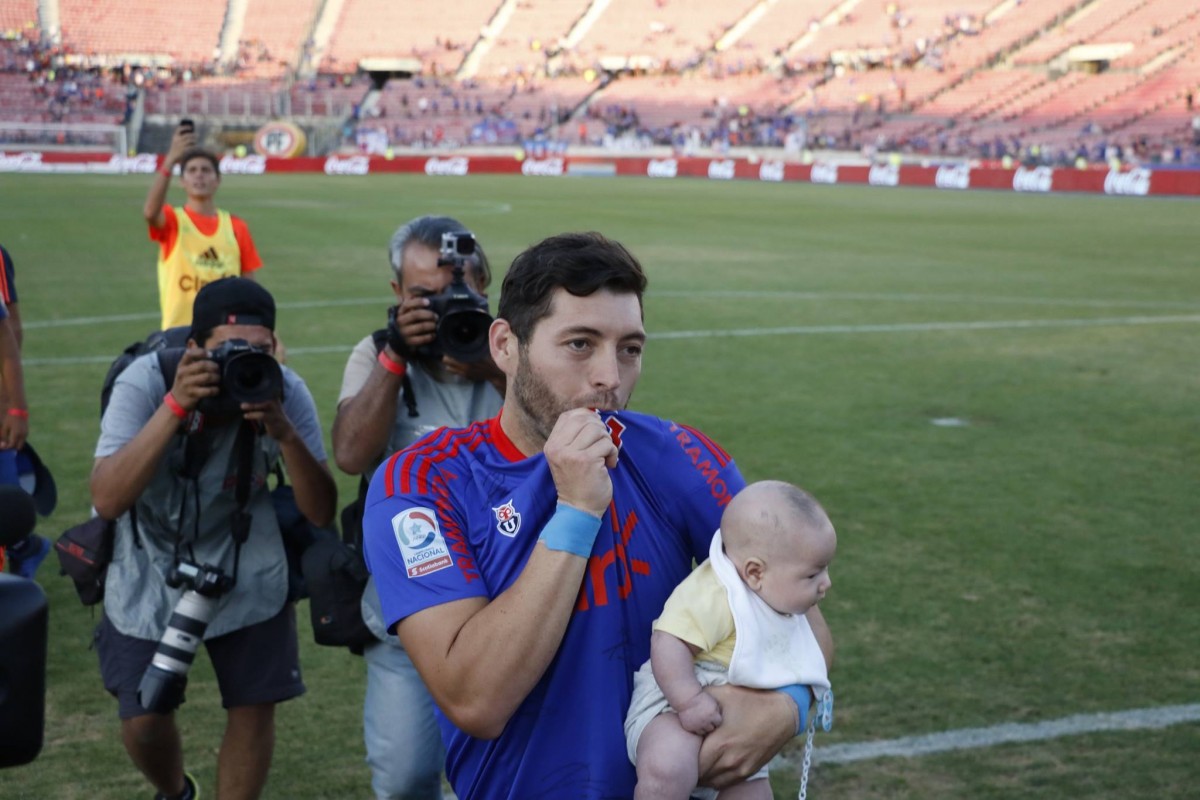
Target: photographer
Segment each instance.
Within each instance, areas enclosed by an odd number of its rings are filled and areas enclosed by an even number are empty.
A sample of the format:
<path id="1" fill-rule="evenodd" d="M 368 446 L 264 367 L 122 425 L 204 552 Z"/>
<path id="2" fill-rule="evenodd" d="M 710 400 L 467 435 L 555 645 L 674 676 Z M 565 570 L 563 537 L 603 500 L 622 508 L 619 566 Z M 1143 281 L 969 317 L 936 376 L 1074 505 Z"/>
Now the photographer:
<path id="1" fill-rule="evenodd" d="M 284 548 L 266 479 L 282 457 L 300 510 L 313 525 L 326 526 L 334 515 L 337 489 L 327 466 L 316 408 L 302 379 L 273 360 L 276 303 L 264 287 L 242 278 L 228 278 L 207 285 L 196 295 L 191 336 L 170 384 L 164 379 L 162 362 L 155 352 L 135 360 L 119 376 L 103 419 L 91 481 L 93 506 L 102 518 L 117 520 L 113 557 L 108 569 L 104 613 L 95 635 L 104 687 L 118 699 L 123 741 L 131 759 L 164 798 L 192 798 L 197 792 L 194 780 L 184 773 L 181 741 L 173 716 L 196 642 L 201 636 L 218 680 L 228 719 L 217 763 L 218 798 L 257 798 L 265 785 L 274 745 L 274 704 L 302 694 L 294 607 L 286 601 L 288 577 Z M 167 646 L 169 635 L 185 626 L 193 636 L 190 654 Z M 166 652 L 184 663 L 164 670 L 157 665 Z"/>
<path id="2" fill-rule="evenodd" d="M 174 132 L 171 144 L 144 202 L 143 215 L 149 227 L 149 239 L 159 244 L 157 271 L 163 329 L 191 323 L 192 301 L 201 287 L 220 278 L 234 276 L 250 277 L 262 264 L 246 222 L 216 207 L 215 196 L 221 181 L 219 161 L 213 153 L 198 146 L 194 123 L 184 119 Z M 180 167 L 179 181 L 187 196 L 185 204 L 177 209 L 165 203 L 175 165 Z"/>
<path id="3" fill-rule="evenodd" d="M 389 257 L 394 275 L 391 285 L 397 305 L 389 310 L 388 329 L 366 337 L 356 346 L 347 363 L 332 434 L 335 462 L 347 473 L 369 475 L 382 460 L 441 426 L 459 427 L 495 415 L 501 406 L 505 380 L 485 348 L 489 319 L 482 295 L 491 279 L 486 255 L 461 223 L 451 218 L 424 216 L 402 225 L 390 240 Z M 379 640 L 365 647 L 368 681 L 364 707 L 364 735 L 376 798 L 441 798 L 442 746 L 428 693 L 397 638 L 385 632 L 374 581 L 367 584 L 362 604 L 364 619 Z M 459 267 L 474 298 L 454 284 L 455 267 Z M 452 358 L 447 350 L 469 357 L 476 347 L 473 360 Z M 445 312 L 444 320 L 433 307 Z"/>

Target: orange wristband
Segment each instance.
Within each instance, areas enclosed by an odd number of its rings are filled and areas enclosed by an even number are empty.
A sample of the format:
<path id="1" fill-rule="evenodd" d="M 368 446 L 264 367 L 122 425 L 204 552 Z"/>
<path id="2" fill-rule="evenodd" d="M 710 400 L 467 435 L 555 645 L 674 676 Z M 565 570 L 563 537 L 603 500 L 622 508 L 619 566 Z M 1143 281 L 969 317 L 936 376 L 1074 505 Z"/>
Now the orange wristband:
<path id="1" fill-rule="evenodd" d="M 177 419 L 183 420 L 187 418 L 188 413 L 174 397 L 170 390 L 164 396 L 163 403 Z"/>
<path id="2" fill-rule="evenodd" d="M 29 410 L 16 407 L 7 409 L 7 414 L 10 416 L 17 417 L 28 420 L 29 416 Z"/>
<path id="3" fill-rule="evenodd" d="M 398 376 L 404 376 L 406 372 L 406 365 L 396 361 L 387 356 L 385 350 L 380 350 L 377 359 L 378 363 L 387 371 Z"/>

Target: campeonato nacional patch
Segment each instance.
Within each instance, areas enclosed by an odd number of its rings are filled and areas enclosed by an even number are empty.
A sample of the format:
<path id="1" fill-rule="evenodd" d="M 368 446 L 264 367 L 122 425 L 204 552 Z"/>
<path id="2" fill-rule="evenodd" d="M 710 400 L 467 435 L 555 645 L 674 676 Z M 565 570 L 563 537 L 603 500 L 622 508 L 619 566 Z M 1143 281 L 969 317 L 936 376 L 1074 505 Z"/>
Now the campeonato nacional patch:
<path id="1" fill-rule="evenodd" d="M 391 518 L 394 535 L 404 561 L 408 577 L 417 578 L 451 566 L 453 561 L 439 526 L 436 513 L 432 508 L 416 507 L 407 509 Z"/>

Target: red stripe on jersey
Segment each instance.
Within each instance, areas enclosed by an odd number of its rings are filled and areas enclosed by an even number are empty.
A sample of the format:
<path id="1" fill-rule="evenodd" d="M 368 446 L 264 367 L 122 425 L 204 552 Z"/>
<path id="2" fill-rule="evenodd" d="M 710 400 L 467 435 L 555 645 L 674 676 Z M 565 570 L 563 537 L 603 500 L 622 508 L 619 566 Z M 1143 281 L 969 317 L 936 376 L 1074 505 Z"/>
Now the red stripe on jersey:
<path id="1" fill-rule="evenodd" d="M 422 460 L 417 472 L 417 493 L 426 494 L 430 492 L 429 483 L 429 473 L 437 463 L 457 456 L 461 446 L 472 451 L 484 441 L 483 436 L 474 426 L 460 432 L 447 443 L 447 447 L 436 452 Z M 405 475 L 406 482 L 409 476 Z"/>
<path id="2" fill-rule="evenodd" d="M 504 431 L 501 424 L 502 411 L 498 415 L 487 422 L 489 439 L 503 457 L 510 462 L 519 462 L 528 457 L 512 442 Z"/>
<path id="3" fill-rule="evenodd" d="M 12 304 L 11 295 L 11 290 L 9 285 L 7 272 L 8 268 L 8 258 L 5 256 L 0 256 L 0 271 L 0 299 L 7 305 Z"/>
<path id="4" fill-rule="evenodd" d="M 416 458 L 427 453 L 435 452 L 437 448 L 442 446 L 442 442 L 453 435 L 453 429 L 447 428 L 441 428 L 425 439 L 401 451 L 398 455 L 405 456 L 397 471 L 401 480 L 400 493 L 408 493 L 411 489 L 409 473 Z M 393 491 L 388 493 L 389 498 L 395 494 L 393 483 Z"/>
<path id="5" fill-rule="evenodd" d="M 731 460 L 727 452 L 706 435 L 688 425 L 678 425 L 691 434 L 705 446 L 713 455 L 717 460 L 720 467 L 726 467 Z"/>
<path id="6" fill-rule="evenodd" d="M 414 491 L 413 483 L 415 478 L 416 484 L 415 492 L 428 493 L 428 474 L 433 465 L 458 454 L 461 444 L 473 451 L 484 439 L 478 422 L 465 429 L 455 429 L 445 428 L 434 434 L 427 444 L 403 451 L 405 457 L 400 468 L 400 492 L 406 494 Z"/>

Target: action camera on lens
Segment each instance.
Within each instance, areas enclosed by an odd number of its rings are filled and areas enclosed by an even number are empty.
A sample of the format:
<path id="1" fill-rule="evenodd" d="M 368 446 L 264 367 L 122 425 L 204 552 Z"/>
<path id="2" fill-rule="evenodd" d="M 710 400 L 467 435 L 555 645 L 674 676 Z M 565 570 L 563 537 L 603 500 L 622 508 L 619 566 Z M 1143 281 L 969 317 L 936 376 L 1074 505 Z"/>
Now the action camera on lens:
<path id="1" fill-rule="evenodd" d="M 465 283 L 465 269 L 467 265 L 477 261 L 475 236 L 467 232 L 451 232 L 443 234 L 439 257 L 439 266 L 450 266 L 453 271 L 452 281 L 442 293 L 429 297 L 429 308 L 438 315 L 435 341 L 420 351 L 422 355 L 438 358 L 443 354 L 462 362 L 479 361 L 488 354 L 488 331 L 493 320 L 489 313 L 487 300 Z"/>

